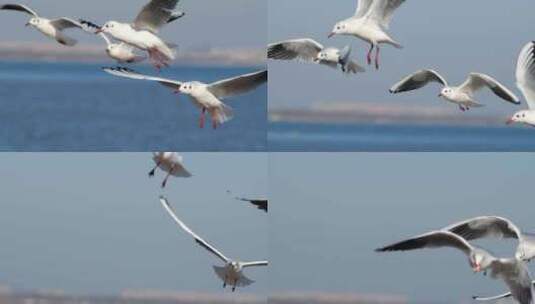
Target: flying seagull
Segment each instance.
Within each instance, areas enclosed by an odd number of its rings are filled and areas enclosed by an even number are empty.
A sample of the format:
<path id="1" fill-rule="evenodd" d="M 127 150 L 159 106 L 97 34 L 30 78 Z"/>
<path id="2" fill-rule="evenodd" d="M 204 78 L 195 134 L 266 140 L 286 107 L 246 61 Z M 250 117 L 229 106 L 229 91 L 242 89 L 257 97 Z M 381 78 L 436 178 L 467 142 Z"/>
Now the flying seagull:
<path id="1" fill-rule="evenodd" d="M 184 167 L 183 162 L 183 157 L 175 152 L 153 152 L 153 160 L 156 165 L 149 173 L 149 177 L 153 177 L 155 174 L 155 170 L 158 168 L 167 173 L 162 183 L 162 188 L 165 188 L 168 179 L 171 175 L 177 177 L 189 178 L 193 175 Z"/>
<path id="2" fill-rule="evenodd" d="M 166 42 L 158 36 L 159 29 L 170 22 L 179 18 L 185 14 L 175 11 L 179 0 L 151 0 L 141 11 L 135 19 L 133 23 L 123 23 L 115 21 L 107 21 L 96 33 L 104 32 L 118 40 L 148 52 L 152 63 L 157 69 L 168 66 L 170 62 L 176 58 L 173 49 L 175 45 Z"/>
<path id="3" fill-rule="evenodd" d="M 535 234 L 522 232 L 513 222 L 505 218 L 497 216 L 480 216 L 453 224 L 443 229 L 443 230 L 447 230 L 460 236 L 467 240 L 471 240 L 491 237 L 503 239 L 504 238 L 513 238 L 518 240 L 518 245 L 516 250 L 515 257 L 520 260 L 529 261 L 535 257 Z"/>
<path id="4" fill-rule="evenodd" d="M 5 4 L 0 6 L 0 10 L 12 10 L 22 12 L 28 14 L 33 17 L 26 23 L 26 26 L 30 26 L 35 28 L 46 36 L 55 40 L 63 45 L 70 46 L 76 45 L 77 41 L 63 33 L 63 30 L 71 28 L 78 28 L 83 29 L 82 25 L 78 22 L 66 17 L 51 20 L 41 17 L 33 10 L 26 5 L 16 4 Z"/>
<path id="5" fill-rule="evenodd" d="M 115 60 L 119 63 L 135 63 L 140 62 L 146 59 L 146 56 L 139 55 L 134 52 L 134 47 L 123 42 L 118 43 L 114 43 L 106 34 L 101 32 L 102 33 L 97 34 L 105 41 L 106 45 L 106 52 L 108 56 Z M 101 27 L 91 22 L 84 20 L 80 20 L 80 24 L 84 25 L 84 30 L 85 30 L 91 33 L 96 33 Z"/>
<path id="6" fill-rule="evenodd" d="M 205 118 L 206 111 L 211 115 L 213 129 L 216 129 L 220 125 L 233 118 L 233 110 L 220 100 L 230 97 L 246 93 L 253 90 L 263 84 L 267 82 L 268 74 L 266 70 L 256 72 L 218 81 L 213 83 L 208 84 L 196 81 L 188 82 L 184 82 L 157 77 L 140 74 L 133 70 L 121 67 L 105 68 L 103 70 L 113 75 L 132 79 L 154 81 L 174 90 L 177 93 L 182 93 L 188 95 L 195 105 L 201 110 L 200 121 L 200 128 L 204 128 Z"/>
<path id="7" fill-rule="evenodd" d="M 339 65 L 344 73 L 355 73 L 366 71 L 354 61 L 350 59 L 351 50 L 349 46 L 347 46 L 342 50 L 332 47 L 325 48 L 322 44 L 312 39 L 306 38 L 301 38 L 299 39 L 294 39 L 277 42 L 268 45 L 268 58 L 278 60 L 292 60 L 296 59 L 308 62 L 311 62 L 331 67 L 336 69 Z"/>
<path id="8" fill-rule="evenodd" d="M 375 64 L 377 70 L 379 67 L 379 60 L 380 44 L 389 44 L 397 48 L 402 48 L 402 46 L 392 38 L 391 38 L 387 32 L 391 20 L 395 10 L 405 2 L 405 0 L 359 0 L 355 15 L 349 18 L 336 23 L 329 37 L 336 35 L 345 35 L 354 36 L 371 44 L 367 56 L 367 61 L 370 65 L 372 61 L 372 50 L 376 47 Z"/>
<path id="9" fill-rule="evenodd" d="M 524 46 L 521 51 L 517 62 L 516 73 L 516 82 L 525 99 L 529 109 L 516 112 L 515 114 L 508 119 L 507 124 L 516 123 L 522 123 L 530 126 L 535 127 L 535 42 L 530 42 Z"/>
<path id="10" fill-rule="evenodd" d="M 215 273 L 223 282 L 223 289 L 228 285 L 232 286 L 232 291 L 234 292 L 236 288 L 250 285 L 255 282 L 248 278 L 243 274 L 243 270 L 248 267 L 267 266 L 269 261 L 262 261 L 244 262 L 232 260 L 228 258 L 214 247 L 200 237 L 196 234 L 178 218 L 175 212 L 165 197 L 161 196 L 160 201 L 162 205 L 172 218 L 178 224 L 180 228 L 193 237 L 196 243 L 213 254 L 226 264 L 223 266 L 213 266 Z"/>
<path id="11" fill-rule="evenodd" d="M 390 89 L 390 92 L 394 94 L 415 90 L 423 87 L 429 83 L 434 82 L 441 84 L 443 88 L 438 96 L 450 102 L 458 105 L 461 111 L 466 111 L 473 107 L 480 107 L 484 106 L 475 99 L 474 94 L 483 88 L 489 88 L 497 96 L 504 100 L 517 105 L 520 104 L 518 97 L 503 85 L 491 77 L 487 75 L 479 73 L 470 73 L 465 82 L 458 86 L 450 86 L 444 78 L 434 70 L 428 69 L 424 69 L 409 75 L 404 78 Z"/>

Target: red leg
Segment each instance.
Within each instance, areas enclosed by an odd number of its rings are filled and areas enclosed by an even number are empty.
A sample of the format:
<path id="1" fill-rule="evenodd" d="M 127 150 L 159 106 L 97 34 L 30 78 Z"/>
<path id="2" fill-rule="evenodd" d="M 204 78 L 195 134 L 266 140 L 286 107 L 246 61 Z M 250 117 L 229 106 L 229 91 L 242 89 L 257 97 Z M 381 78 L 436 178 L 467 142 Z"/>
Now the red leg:
<path id="1" fill-rule="evenodd" d="M 371 44 L 369 51 L 367 55 L 367 61 L 368 65 L 372 65 L 371 64 L 372 61 L 371 56 L 374 46 L 375 45 Z"/>
<path id="2" fill-rule="evenodd" d="M 379 60 L 380 48 L 378 44 L 376 47 L 376 50 L 375 65 L 375 66 L 378 71 L 379 68 Z"/>
<path id="3" fill-rule="evenodd" d="M 205 116 L 206 108 L 203 108 L 201 111 L 201 113 L 199 123 L 201 129 L 204 128 L 205 122 Z"/>
<path id="4" fill-rule="evenodd" d="M 216 120 L 212 120 L 212 126 L 214 130 L 216 130 L 218 126 L 218 124 Z"/>

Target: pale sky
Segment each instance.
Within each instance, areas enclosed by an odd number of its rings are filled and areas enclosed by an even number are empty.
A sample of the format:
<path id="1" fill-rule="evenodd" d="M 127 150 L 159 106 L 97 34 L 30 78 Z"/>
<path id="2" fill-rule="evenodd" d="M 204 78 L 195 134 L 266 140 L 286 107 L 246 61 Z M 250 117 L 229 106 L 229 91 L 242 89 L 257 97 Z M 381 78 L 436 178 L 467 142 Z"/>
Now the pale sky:
<path id="1" fill-rule="evenodd" d="M 520 96 L 520 92 L 515 88 L 514 67 L 519 51 L 524 44 L 534 39 L 531 13 L 535 10 L 535 1 L 453 0 L 449 1 L 406 1 L 395 13 L 389 33 L 405 47 L 402 51 L 386 45 L 382 49 L 382 65 L 379 71 L 367 66 L 368 73 L 348 77 L 326 67 L 296 62 L 282 62 L 270 61 L 270 107 L 306 107 L 316 103 L 345 102 L 364 102 L 380 104 L 402 104 L 421 107 L 438 106 L 453 112 L 458 111 L 454 106 L 438 99 L 438 86 L 434 85 L 415 92 L 393 96 L 388 93 L 389 88 L 406 75 L 422 68 L 435 68 L 452 84 L 460 84 L 471 71 L 486 73 L 496 78 Z M 298 0 L 269 0 L 269 41 L 274 42 L 291 38 L 310 37 L 327 46 L 343 47 L 349 44 L 353 47 L 353 56 L 360 64 L 364 64 L 369 45 L 356 38 L 345 36 L 327 39 L 328 34 L 336 22 L 354 15 L 357 1 L 353 0 L 320 1 Z M 477 115 L 512 114 L 521 107 L 505 103 L 490 93 L 485 92 L 477 96 L 486 107 L 466 114 Z"/>
<path id="2" fill-rule="evenodd" d="M 211 47 L 264 47 L 267 34 L 266 21 L 267 2 L 262 0 L 228 0 L 224 1 L 200 0 L 184 0 L 179 2 L 179 9 L 185 11 L 187 15 L 183 18 L 165 27 L 161 32 L 162 37 L 177 44 L 181 47 L 188 49 Z M 128 22 L 132 21 L 148 0 L 108 1 L 102 0 L 82 1 L 60 0 L 25 0 L 23 3 L 29 6 L 42 16 L 51 18 L 65 16 L 75 18 L 84 18 L 101 24 L 109 20 Z M 0 40 L 15 41 L 47 41 L 40 33 L 23 27 L 28 17 L 20 12 L 2 12 L 0 36 Z M 97 37 L 81 34 L 74 34 L 81 41 L 88 43 L 100 43 Z"/>

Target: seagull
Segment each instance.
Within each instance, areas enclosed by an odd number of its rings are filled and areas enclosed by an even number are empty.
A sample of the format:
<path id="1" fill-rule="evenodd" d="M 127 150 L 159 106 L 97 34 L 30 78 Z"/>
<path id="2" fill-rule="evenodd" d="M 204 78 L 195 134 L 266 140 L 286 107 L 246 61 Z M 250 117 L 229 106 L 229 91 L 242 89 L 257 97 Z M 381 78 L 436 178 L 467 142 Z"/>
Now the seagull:
<path id="1" fill-rule="evenodd" d="M 512 296 L 511 292 L 508 292 L 495 296 L 488 297 L 474 296 L 472 298 L 477 301 L 486 301 L 497 300 L 510 297 Z M 532 285 L 535 285 L 535 281 L 532 281 Z"/>
<path id="2" fill-rule="evenodd" d="M 367 55 L 367 61 L 370 66 L 372 59 L 372 50 L 376 47 L 375 66 L 377 70 L 379 67 L 379 60 L 380 44 L 389 44 L 399 49 L 403 47 L 400 44 L 390 37 L 386 30 L 388 30 L 394 11 L 406 1 L 404 0 L 359 0 L 357 9 L 354 16 L 336 23 L 332 31 L 329 35 L 329 38 L 335 35 L 348 35 L 357 37 L 367 42 L 371 45 Z"/>
<path id="3" fill-rule="evenodd" d="M 517 62 L 516 73 L 516 78 L 517 86 L 523 94 L 529 109 L 520 111 L 516 113 L 508 119 L 507 124 L 518 123 L 522 123 L 530 126 L 535 127 L 535 42 L 530 42 L 524 46 L 521 51 Z"/>
<path id="4" fill-rule="evenodd" d="M 518 239 L 518 244 L 515 255 L 517 259 L 530 262 L 529 261 L 535 257 L 535 234 L 522 232 L 515 224 L 506 218 L 495 216 L 480 216 L 456 223 L 444 228 L 443 230 L 447 230 L 460 236 L 469 241 L 471 240 L 490 237 L 501 238 L 511 238 Z"/>
<path id="5" fill-rule="evenodd" d="M 228 258 L 214 247 L 197 235 L 178 218 L 168 201 L 165 197 L 161 196 L 160 201 L 162 205 L 169 214 L 180 227 L 183 230 L 194 238 L 195 242 L 213 254 L 225 263 L 225 266 L 212 266 L 216 274 L 223 282 L 223 288 L 226 288 L 227 285 L 231 285 L 233 293 L 237 287 L 247 286 L 255 282 L 249 279 L 243 274 L 243 270 L 249 267 L 268 266 L 268 261 L 262 261 L 244 262 L 232 260 Z"/>
<path id="6" fill-rule="evenodd" d="M 291 60 L 296 59 L 328 66 L 336 69 L 340 64 L 341 70 L 345 73 L 354 73 L 363 72 L 366 70 L 350 59 L 351 50 L 349 46 L 347 46 L 341 50 L 337 48 L 331 47 L 326 48 L 315 40 L 307 38 L 302 38 L 300 39 L 292 39 L 270 44 L 268 46 L 268 58 L 278 60 Z"/>
<path id="7" fill-rule="evenodd" d="M 152 0 L 146 5 L 145 5 L 132 24 L 118 22 L 116 21 L 109 21 L 96 31 L 98 33 L 103 32 L 108 34 L 118 40 L 148 52 L 153 65 L 158 69 L 168 66 L 170 61 L 175 60 L 175 54 L 172 49 L 177 46 L 170 43 L 165 42 L 158 36 L 158 32 L 161 27 L 183 16 L 184 13 L 175 11 L 177 5 L 180 0 Z"/>
<path id="8" fill-rule="evenodd" d="M 525 262 L 516 258 L 497 258 L 484 249 L 469 244 L 467 240 L 456 234 L 449 231 L 440 230 L 431 232 L 390 245 L 377 249 L 376 252 L 397 251 L 401 251 L 426 248 L 451 247 L 460 250 L 468 256 L 470 265 L 476 273 L 477 272 L 490 270 L 492 278 L 503 280 L 510 290 L 514 298 L 521 304 L 532 304 L 533 292 L 529 271 Z"/>
<path id="9" fill-rule="evenodd" d="M 439 74 L 435 71 L 430 69 L 423 69 L 409 75 L 393 86 L 389 91 L 394 94 L 402 92 L 410 91 L 421 88 L 431 82 L 436 82 L 442 84 L 443 88 L 438 96 L 450 102 L 458 105 L 460 110 L 463 112 L 473 107 L 480 107 L 484 106 L 474 99 L 474 93 L 487 86 L 493 93 L 504 100 L 517 105 L 520 104 L 518 97 L 503 85 L 491 77 L 487 75 L 479 73 L 470 73 L 467 79 L 459 86 L 449 86 L 446 80 Z"/>
<path id="10" fill-rule="evenodd" d="M 222 80 L 208 84 L 196 81 L 188 82 L 183 82 L 140 74 L 130 69 L 122 67 L 116 67 L 114 68 L 104 68 L 103 70 L 108 73 L 116 76 L 140 80 L 156 81 L 163 85 L 172 89 L 177 93 L 182 93 L 188 95 L 195 105 L 201 110 L 200 121 L 200 128 L 204 128 L 205 118 L 206 111 L 210 114 L 212 121 L 212 125 L 214 129 L 225 122 L 233 118 L 233 110 L 220 100 L 248 92 L 267 82 L 268 76 L 267 70 L 260 71 L 231 78 Z"/>
<path id="11" fill-rule="evenodd" d="M 266 212 L 267 214 L 268 210 L 268 200 L 266 199 L 253 199 L 241 198 L 237 197 L 236 199 L 241 201 L 248 202 L 253 205 L 257 207 L 260 210 L 262 210 Z"/>
<path id="12" fill-rule="evenodd" d="M 157 164 L 149 173 L 149 177 L 153 177 L 155 174 L 155 170 L 158 168 L 168 173 L 162 183 L 162 188 L 165 188 L 168 178 L 172 175 L 176 177 L 181 177 L 188 178 L 193 175 L 184 167 L 183 162 L 183 157 L 175 152 L 153 152 L 153 161 Z"/>
<path id="13" fill-rule="evenodd" d="M 73 46 L 77 44 L 76 40 L 63 34 L 63 30 L 71 28 L 83 28 L 81 24 L 69 18 L 65 17 L 52 20 L 41 17 L 33 10 L 27 6 L 19 4 L 5 4 L 0 6 L 0 10 L 12 10 L 26 13 L 32 16 L 32 18 L 25 25 L 33 27 L 45 35 L 55 40 L 63 45 L 69 46 Z"/>
<path id="14" fill-rule="evenodd" d="M 147 57 L 139 55 L 134 52 L 134 47 L 122 42 L 120 43 L 113 43 L 109 37 L 102 32 L 98 34 L 106 43 L 106 52 L 108 56 L 115 60 L 119 63 L 135 63 L 144 61 Z M 101 27 L 91 22 L 84 20 L 80 20 L 80 24 L 84 25 L 84 30 L 89 32 L 94 33 L 100 29 Z"/>

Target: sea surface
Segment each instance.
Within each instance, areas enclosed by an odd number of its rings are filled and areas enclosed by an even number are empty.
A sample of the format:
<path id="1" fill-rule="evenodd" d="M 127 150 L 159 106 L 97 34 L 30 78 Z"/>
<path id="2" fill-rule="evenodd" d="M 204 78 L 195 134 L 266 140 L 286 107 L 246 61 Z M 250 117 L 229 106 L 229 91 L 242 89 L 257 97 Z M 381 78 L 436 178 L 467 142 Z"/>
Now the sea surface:
<path id="1" fill-rule="evenodd" d="M 264 86 L 251 93 L 226 100 L 227 104 L 233 108 L 236 117 L 217 130 L 212 130 L 209 122 L 204 130 L 198 127 L 199 110 L 183 95 L 177 96 L 170 90 L 155 83 L 118 78 L 107 74 L 101 70 L 102 64 L 54 63 L 0 62 L 0 151 L 149 151 L 153 150 L 184 151 L 262 151 L 266 149 L 266 129 L 267 88 Z M 198 80 L 204 82 L 210 82 L 261 69 L 257 67 L 243 68 L 213 67 L 174 67 L 164 70 L 160 73 L 148 66 L 132 67 L 141 72 L 184 81 Z"/>
<path id="2" fill-rule="evenodd" d="M 402 152 L 423 151 L 485 152 L 502 151 L 535 151 L 535 128 L 528 127 L 486 126 L 434 126 L 412 125 L 332 124 L 294 123 L 271 123 L 269 128 L 268 139 L 270 151 L 314 151 L 323 152 L 350 151 L 398 151 Z"/>

